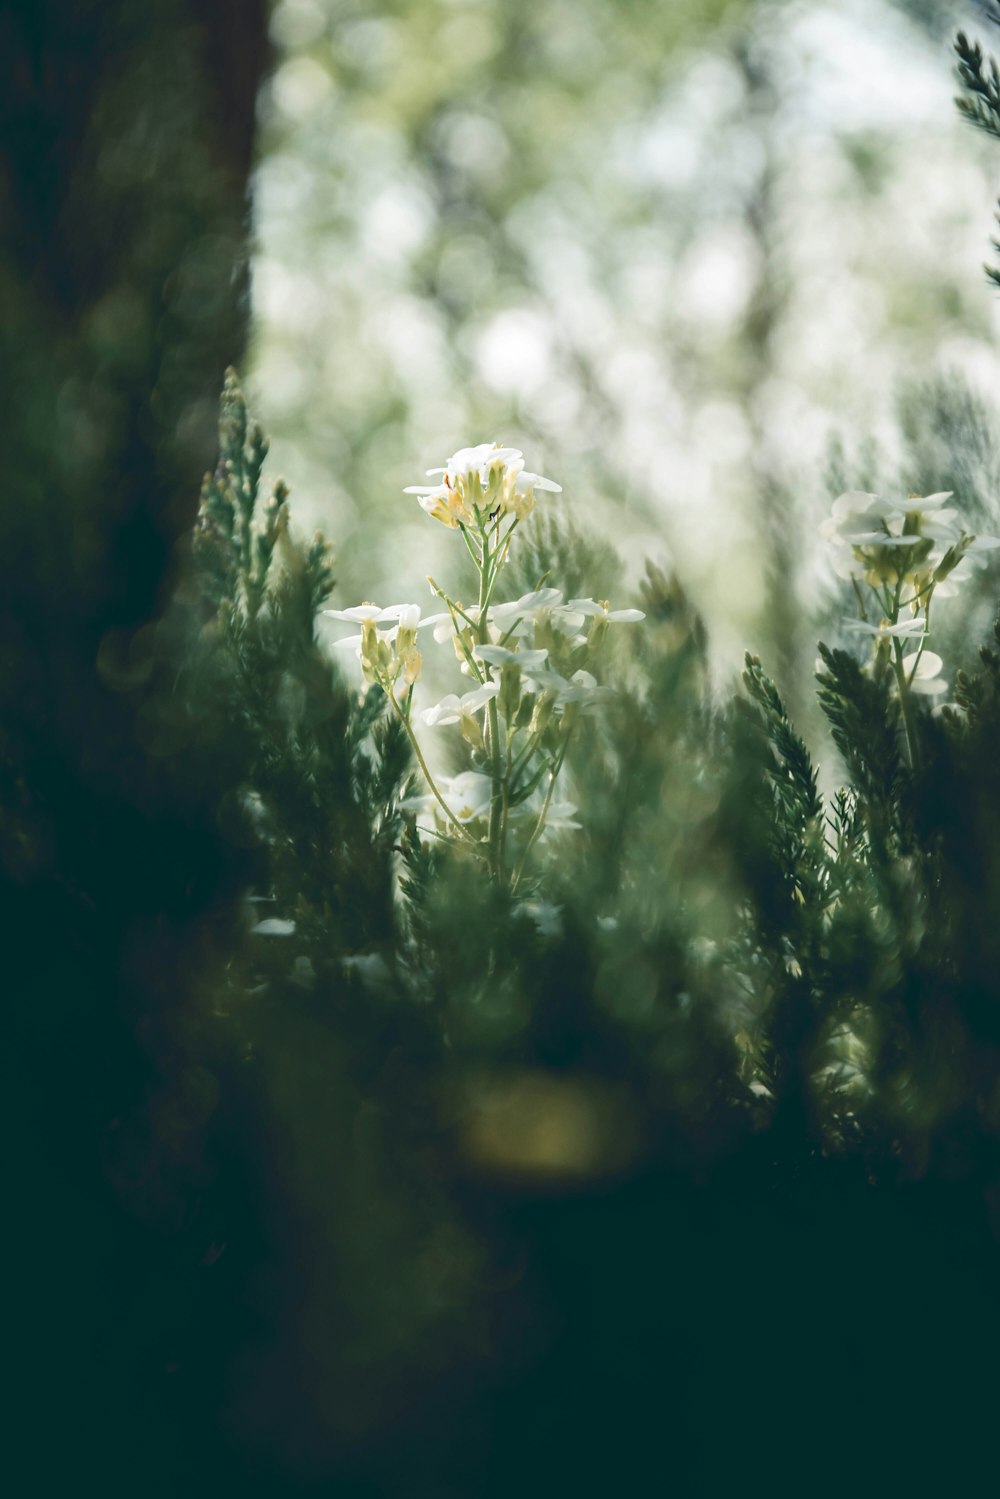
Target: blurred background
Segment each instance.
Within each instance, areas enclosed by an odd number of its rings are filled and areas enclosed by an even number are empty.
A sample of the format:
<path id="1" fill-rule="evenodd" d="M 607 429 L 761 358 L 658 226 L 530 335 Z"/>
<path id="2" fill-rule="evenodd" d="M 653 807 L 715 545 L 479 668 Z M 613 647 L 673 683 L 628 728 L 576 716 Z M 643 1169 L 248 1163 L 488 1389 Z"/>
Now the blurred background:
<path id="1" fill-rule="evenodd" d="M 715 670 L 728 678 L 747 647 L 771 653 L 792 680 L 813 669 L 812 622 L 829 604 L 830 582 L 814 548 L 815 525 L 831 496 L 827 460 L 839 434 L 852 458 L 877 444 L 886 478 L 902 461 L 898 399 L 945 376 L 989 395 L 997 388 L 997 295 L 982 275 L 995 190 L 991 147 L 957 118 L 950 40 L 956 25 L 991 27 L 975 10 L 920 0 L 689 0 L 671 5 L 613 0 L 402 0 L 377 6 L 329 0 L 278 0 L 270 20 L 276 68 L 260 99 L 260 160 L 255 176 L 251 388 L 273 442 L 273 462 L 294 484 L 297 522 L 321 527 L 336 541 L 343 602 L 428 597 L 424 576 L 438 567 L 441 538 L 401 490 L 461 445 L 495 438 L 524 448 L 529 466 L 562 482 L 571 514 L 621 550 L 633 585 L 647 558 L 674 565 L 709 624 Z"/>
<path id="2" fill-rule="evenodd" d="M 227 364 L 241 367 L 303 534 L 321 526 L 337 547 L 338 602 L 421 600 L 447 537 L 400 491 L 462 444 L 500 437 L 559 483 L 595 554 L 620 549 L 631 591 L 648 561 L 675 568 L 706 620 L 716 683 L 729 682 L 746 645 L 767 653 L 790 696 L 807 689 L 817 624 L 841 607 L 811 538 L 832 493 L 854 479 L 956 489 L 982 513 L 1000 480 L 1000 450 L 986 417 L 997 392 L 996 292 L 982 275 L 995 196 L 995 149 L 955 116 L 950 33 L 981 13 L 927 3 L 674 0 L 275 0 L 0 0 L 0 348 L 5 499 L 0 511 L 0 839 L 10 1051 L 12 1361 L 28 1494 L 59 1494 L 94 1477 L 109 1496 L 326 1494 L 431 1499 L 532 1492 L 725 1494 L 756 1478 L 796 1496 L 863 1486 L 846 1448 L 860 1429 L 877 1438 L 879 1493 L 938 1474 L 936 1492 L 974 1492 L 978 1459 L 992 1456 L 1000 1298 L 981 1182 L 962 1162 L 875 1191 L 862 1160 L 821 1160 L 814 1133 L 718 1137 L 657 1122 L 711 1101 L 718 1052 L 686 990 L 680 889 L 704 894 L 700 930 L 733 918 L 725 859 L 689 828 L 667 828 L 693 762 L 682 724 L 636 751 L 651 814 L 633 855 L 666 870 L 660 889 L 633 880 L 635 921 L 581 1012 L 590 932 L 581 923 L 543 963 L 522 939 L 535 988 L 464 1013 L 442 1063 L 423 1010 L 346 978 L 338 947 L 311 989 L 291 950 L 249 945 L 243 900 L 261 866 L 231 807 L 257 770 L 223 692 L 185 699 L 176 662 L 212 633 L 170 605 L 184 576 L 201 475 L 216 461 L 216 402 Z M 285 873 L 314 904 L 313 957 L 324 957 L 334 845 L 289 757 L 285 803 L 297 813 Z M 335 688 L 310 664 L 300 683 L 336 726 Z M 282 733 L 307 693 L 261 692 Z M 447 1072 L 463 1045 L 484 1064 L 481 1080 Z M 603 890 L 605 866 L 593 859 L 582 894 Z M 653 935 L 637 964 L 632 930 Z"/>

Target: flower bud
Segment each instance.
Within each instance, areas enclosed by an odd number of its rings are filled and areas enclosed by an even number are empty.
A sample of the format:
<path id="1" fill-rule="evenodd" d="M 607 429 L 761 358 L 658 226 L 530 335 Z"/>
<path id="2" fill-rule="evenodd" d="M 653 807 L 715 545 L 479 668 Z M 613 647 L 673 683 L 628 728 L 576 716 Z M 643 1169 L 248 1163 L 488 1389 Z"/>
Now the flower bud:
<path id="1" fill-rule="evenodd" d="M 484 746 L 483 734 L 478 719 L 470 714 L 465 714 L 459 719 L 461 736 L 475 749 L 482 750 Z"/>
<path id="2" fill-rule="evenodd" d="M 422 665 L 422 657 L 420 652 L 415 646 L 411 646 L 406 652 L 400 655 L 404 678 L 407 686 L 413 686 L 420 676 Z"/>
<path id="3" fill-rule="evenodd" d="M 362 670 L 366 680 L 373 683 L 378 680 L 379 660 L 379 643 L 376 627 L 372 620 L 362 620 L 361 636 L 360 659 Z"/>
<path id="4" fill-rule="evenodd" d="M 526 727 L 532 720 L 535 703 L 533 696 L 526 694 L 522 697 L 517 709 L 514 727 L 520 729 Z"/>
<path id="5" fill-rule="evenodd" d="M 964 555 L 969 538 L 963 536 L 960 542 L 950 547 L 934 571 L 933 580 L 936 584 L 948 576 L 957 566 Z"/>
<path id="6" fill-rule="evenodd" d="M 472 652 L 474 644 L 470 628 L 466 628 L 452 637 L 455 654 L 460 663 L 466 664 L 468 655 Z"/>
<path id="7" fill-rule="evenodd" d="M 554 711 L 556 699 L 553 693 L 546 691 L 536 702 L 530 725 L 532 733 L 543 733 L 551 721 Z"/>
<path id="8" fill-rule="evenodd" d="M 609 628 L 606 616 L 602 615 L 595 615 L 592 619 L 587 639 L 587 646 L 589 651 L 596 651 L 600 649 L 606 637 Z"/>
<path id="9" fill-rule="evenodd" d="M 501 669 L 501 683 L 500 692 L 497 700 L 500 713 L 506 722 L 510 722 L 517 713 L 521 701 L 520 678 L 520 672 L 512 667 L 506 666 Z"/>

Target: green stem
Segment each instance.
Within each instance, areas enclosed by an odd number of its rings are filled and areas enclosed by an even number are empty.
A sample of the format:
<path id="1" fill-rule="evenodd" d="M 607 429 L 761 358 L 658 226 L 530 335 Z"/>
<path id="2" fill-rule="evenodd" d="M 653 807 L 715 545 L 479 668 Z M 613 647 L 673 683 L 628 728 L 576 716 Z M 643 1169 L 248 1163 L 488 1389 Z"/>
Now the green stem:
<path id="1" fill-rule="evenodd" d="M 469 536 L 466 526 L 460 522 L 458 527 L 468 550 L 477 567 L 481 569 L 484 560 L 477 554 Z"/>
<path id="2" fill-rule="evenodd" d="M 918 761 L 918 749 L 915 726 L 913 722 L 911 696 L 903 663 L 903 651 L 901 643 L 897 636 L 893 641 L 893 667 L 899 693 L 908 763 L 910 769 L 914 769 Z"/>
<path id="3" fill-rule="evenodd" d="M 458 821 L 441 794 L 427 765 L 409 720 L 396 699 L 390 686 L 386 691 L 390 702 L 403 726 L 422 772 L 430 790 L 438 802 L 448 821 L 462 838 L 475 845 L 477 841 L 465 826 Z"/>
<path id="4" fill-rule="evenodd" d="M 504 812 L 504 794 L 501 767 L 501 746 L 499 716 L 495 696 L 489 700 L 487 711 L 487 746 L 492 784 L 488 831 L 488 838 L 491 868 L 497 879 L 502 881 L 504 872 L 502 855 Z M 481 533 L 483 549 L 480 573 L 478 640 L 481 645 L 489 644 L 488 605 L 493 580 L 490 576 L 491 559 L 487 534 L 484 529 Z M 493 679 L 487 666 L 487 680 Z"/>
<path id="5" fill-rule="evenodd" d="M 466 612 L 461 605 L 453 601 L 449 597 L 430 575 L 427 580 L 431 587 L 433 593 L 445 603 L 458 629 L 455 619 L 456 614 L 462 618 L 470 629 L 475 629 L 476 622 Z"/>
<path id="6" fill-rule="evenodd" d="M 911 771 L 918 764 L 919 750 L 912 710 L 912 701 L 905 669 L 903 665 L 903 644 L 897 635 L 892 638 L 892 664 L 899 694 L 908 764 Z M 898 623 L 904 579 L 900 573 L 892 598 L 892 605 L 889 613 L 890 623 L 894 625 Z"/>
<path id="7" fill-rule="evenodd" d="M 933 594 L 933 585 L 931 585 L 924 608 L 924 616 L 925 632 L 921 637 L 916 653 L 914 663 L 908 678 L 908 685 L 912 684 L 917 672 L 918 667 L 926 646 L 930 631 L 930 613 Z"/>
<path id="8" fill-rule="evenodd" d="M 563 763 L 568 745 L 567 739 L 561 749 L 559 755 L 550 772 L 550 778 L 544 801 L 538 819 L 526 845 L 512 881 L 511 890 L 515 892 L 523 873 L 530 853 L 543 830 L 555 785 Z"/>
<path id="9" fill-rule="evenodd" d="M 867 621 L 867 613 L 864 603 L 864 599 L 857 579 L 852 572 L 851 578 L 851 582 L 858 606 L 859 614 L 859 618 L 864 621 Z"/>
<path id="10" fill-rule="evenodd" d="M 508 779 L 511 785 L 537 746 L 542 736 L 541 731 L 535 731 L 530 734 L 526 742 L 510 766 L 508 773 Z"/>
<path id="11" fill-rule="evenodd" d="M 457 604 L 453 602 L 430 577 L 429 579 L 432 589 L 445 604 L 449 611 L 455 632 L 455 637 L 471 673 L 482 686 L 489 678 L 487 668 L 476 660 L 469 649 L 459 619 L 459 615 L 471 632 L 477 629 L 476 622 Z"/>
<path id="12" fill-rule="evenodd" d="M 500 540 L 492 556 L 492 562 L 488 588 L 488 602 L 492 600 L 492 595 L 500 569 L 505 562 L 509 553 L 512 535 L 518 524 L 516 518 Z M 499 524 L 497 529 L 499 534 Z"/>
<path id="13" fill-rule="evenodd" d="M 925 647 L 927 635 L 920 636 L 920 641 L 915 654 L 913 665 L 906 679 L 908 688 L 912 685 L 918 669 Z"/>

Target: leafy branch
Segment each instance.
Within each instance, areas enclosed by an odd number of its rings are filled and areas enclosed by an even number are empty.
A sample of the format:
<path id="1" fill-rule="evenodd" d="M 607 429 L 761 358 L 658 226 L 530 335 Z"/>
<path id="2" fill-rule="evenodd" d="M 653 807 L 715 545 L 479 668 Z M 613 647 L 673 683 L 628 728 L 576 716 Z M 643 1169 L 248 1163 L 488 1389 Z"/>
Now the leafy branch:
<path id="1" fill-rule="evenodd" d="M 1000 68 L 992 56 L 985 56 L 979 43 L 970 43 L 964 32 L 958 32 L 954 42 L 954 49 L 958 57 L 957 74 L 965 92 L 955 97 L 955 104 L 963 118 L 976 128 L 995 138 L 1000 139 Z M 1000 267 L 983 264 L 988 279 L 1000 287 Z M 990 243 L 1000 255 L 1000 240 L 993 238 Z M 1000 211 L 994 216 L 1000 224 Z"/>
<path id="2" fill-rule="evenodd" d="M 1000 69 L 994 57 L 985 55 L 979 43 L 971 43 L 961 30 L 954 40 L 954 49 L 958 58 L 957 73 L 966 94 L 956 96 L 955 103 L 960 113 L 969 123 L 1000 140 Z"/>

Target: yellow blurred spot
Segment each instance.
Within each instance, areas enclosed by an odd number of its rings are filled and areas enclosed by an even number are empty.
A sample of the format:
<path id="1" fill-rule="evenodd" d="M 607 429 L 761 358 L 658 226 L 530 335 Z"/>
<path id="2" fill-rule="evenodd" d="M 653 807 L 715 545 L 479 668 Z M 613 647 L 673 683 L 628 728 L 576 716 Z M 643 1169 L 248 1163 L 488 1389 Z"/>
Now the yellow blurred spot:
<path id="1" fill-rule="evenodd" d="M 542 1181 L 580 1181 L 614 1174 L 625 1168 L 636 1154 L 638 1142 L 634 1112 L 623 1095 L 599 1080 L 578 1076 L 564 1076 L 539 1070 L 480 1075 L 465 1088 L 461 1111 L 461 1136 L 465 1155 L 474 1164 L 487 1172 L 529 1177 Z"/>

